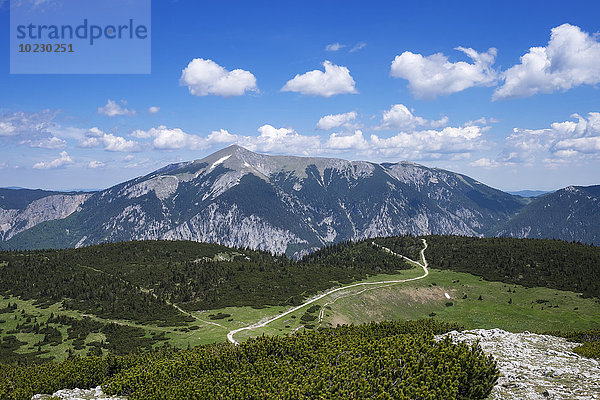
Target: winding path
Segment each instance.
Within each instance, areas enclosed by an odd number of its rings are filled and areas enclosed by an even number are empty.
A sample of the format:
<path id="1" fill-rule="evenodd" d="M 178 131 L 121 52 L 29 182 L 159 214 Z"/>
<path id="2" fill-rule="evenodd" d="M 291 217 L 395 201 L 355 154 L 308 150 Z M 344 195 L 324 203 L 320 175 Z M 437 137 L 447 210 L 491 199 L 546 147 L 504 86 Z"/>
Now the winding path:
<path id="1" fill-rule="evenodd" d="M 393 283 L 400 283 L 418 280 L 424 278 L 429 275 L 428 265 L 424 253 L 427 248 L 427 243 L 425 239 L 422 239 L 424 246 L 420 253 L 421 258 L 421 262 L 413 260 L 405 256 L 398 254 L 387 248 L 372 242 L 376 246 L 415 265 L 420 267 L 424 270 L 424 274 L 418 277 L 399 280 L 394 280 L 358 283 L 330 290 L 309 300 L 304 303 L 276 316 L 266 320 L 258 322 L 248 326 L 232 330 L 227 335 L 227 339 L 234 344 L 239 344 L 239 342 L 234 339 L 234 335 L 239 332 L 246 330 L 251 330 L 257 328 L 263 327 L 279 319 L 300 309 L 325 297 L 337 292 L 356 287 L 363 286 L 383 285 Z M 322 308 L 320 315 L 321 318 Z"/>

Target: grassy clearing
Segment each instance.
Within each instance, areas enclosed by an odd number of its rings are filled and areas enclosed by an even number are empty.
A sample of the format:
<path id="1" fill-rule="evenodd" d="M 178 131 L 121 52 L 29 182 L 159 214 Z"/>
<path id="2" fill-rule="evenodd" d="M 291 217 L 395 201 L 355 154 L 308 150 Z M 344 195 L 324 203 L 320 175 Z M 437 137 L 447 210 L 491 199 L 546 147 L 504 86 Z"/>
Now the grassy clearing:
<path id="1" fill-rule="evenodd" d="M 314 303 L 305 306 L 294 312 L 263 327 L 251 330 L 239 332 L 235 337 L 237 341 L 243 341 L 250 337 L 255 337 L 263 335 L 286 334 L 311 325 L 315 328 L 322 325 L 318 321 L 319 310 L 323 307 L 327 307 L 329 303 L 336 301 L 341 298 L 352 298 L 358 293 L 362 292 L 366 293 L 377 289 L 377 288 L 389 286 L 391 284 L 383 284 L 381 285 L 368 285 L 355 287 L 337 292 L 325 297 Z M 392 275 L 388 274 L 380 274 L 371 276 L 365 279 L 351 284 L 362 283 L 368 283 L 392 280 L 401 280 L 414 278 L 423 275 L 423 269 L 420 267 L 407 270 L 401 270 L 396 274 Z M 248 322 L 237 327 L 246 326 L 264 319 L 272 317 L 291 308 L 292 307 L 270 307 L 260 310 L 253 310 L 261 312 L 255 314 L 255 318 L 244 318 Z M 301 320 L 303 315 L 312 307 L 316 305 L 320 307 L 310 314 L 316 317 L 316 320 L 305 322 Z M 244 315 L 248 311 L 248 307 L 240 307 L 235 310 L 240 315 Z M 397 285 L 403 285 L 407 283 L 400 283 Z M 326 312 L 330 311 L 326 308 Z"/>
<path id="2" fill-rule="evenodd" d="M 498 282 L 489 282 L 470 274 L 431 269 L 430 274 L 426 279 L 382 288 L 351 297 L 343 298 L 330 305 L 331 309 L 326 313 L 325 324 L 331 325 L 377 321 L 388 319 L 418 319 L 432 316 L 438 320 L 457 322 L 469 329 L 478 328 L 499 328 L 515 332 L 526 331 L 545 331 L 559 328 L 563 330 L 580 330 L 600 327 L 600 302 L 596 299 L 582 298 L 576 293 L 545 288 L 530 288 Z M 450 295 L 451 299 L 446 298 L 445 293 Z"/>

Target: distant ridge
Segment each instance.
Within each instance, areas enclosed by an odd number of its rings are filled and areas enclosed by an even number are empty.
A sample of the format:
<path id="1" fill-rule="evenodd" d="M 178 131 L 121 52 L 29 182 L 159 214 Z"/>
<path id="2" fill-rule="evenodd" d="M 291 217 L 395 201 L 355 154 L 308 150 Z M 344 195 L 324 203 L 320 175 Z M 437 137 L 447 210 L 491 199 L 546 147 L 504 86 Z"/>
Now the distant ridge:
<path id="1" fill-rule="evenodd" d="M 168 165 L 149 174 L 100 191 L 88 193 L 49 192 L 34 199 L 21 199 L 18 207 L 8 207 L 0 202 L 0 247 L 7 249 L 54 248 L 77 247 L 106 242 L 151 239 L 190 240 L 253 248 L 297 257 L 329 244 L 372 237 L 408 234 L 444 234 L 474 236 L 526 236 L 528 232 L 508 223 L 547 195 L 534 199 L 517 196 L 489 187 L 467 176 L 410 162 L 382 163 L 315 157 L 273 156 L 256 153 L 234 144 L 202 159 Z M 18 193 L 4 188 L 5 201 Z M 573 231 L 567 237 L 577 237 L 579 232 Z"/>
<path id="2" fill-rule="evenodd" d="M 519 191 L 508 191 L 507 193 L 523 197 L 529 198 L 538 197 L 545 194 L 554 192 L 552 191 L 532 190 L 521 190 Z"/>
<path id="3" fill-rule="evenodd" d="M 578 241 L 586 243 L 600 244 L 600 185 L 593 186 L 572 186 L 538 197 L 523 209 L 520 213 L 500 227 L 495 234 L 501 236 L 535 238 L 552 238 L 570 241 Z"/>

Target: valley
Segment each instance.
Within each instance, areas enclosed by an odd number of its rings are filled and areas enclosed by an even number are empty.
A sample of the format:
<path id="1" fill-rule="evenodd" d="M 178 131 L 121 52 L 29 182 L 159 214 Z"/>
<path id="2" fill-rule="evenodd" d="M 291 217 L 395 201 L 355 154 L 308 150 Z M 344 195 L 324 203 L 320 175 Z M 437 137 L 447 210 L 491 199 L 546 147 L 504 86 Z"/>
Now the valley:
<path id="1" fill-rule="evenodd" d="M 593 290 L 576 286 L 583 278 L 571 284 L 573 289 L 592 290 L 590 298 L 565 287 L 556 287 L 552 281 L 537 286 L 526 280 L 543 274 L 553 265 L 541 262 L 545 254 L 552 254 L 554 247 L 566 254 L 591 277 L 596 273 L 598 248 L 560 242 L 528 241 L 520 252 L 514 246 L 523 243 L 515 239 L 503 239 L 490 243 L 483 239 L 432 237 L 418 239 L 410 237 L 383 238 L 339 245 L 313 254 L 300 262 L 292 262 L 263 253 L 190 242 L 144 242 L 115 244 L 76 250 L 22 253 L 3 253 L 4 287 L 0 302 L 1 338 L 15 337 L 4 357 L 63 360 L 71 354 L 79 355 L 114 352 L 125 354 L 138 348 L 148 349 L 166 345 L 184 348 L 228 340 L 238 342 L 263 335 L 280 335 L 345 324 L 359 324 L 374 321 L 432 319 L 457 323 L 467 328 L 499 328 L 514 332 L 530 331 L 541 332 L 560 330 L 568 331 L 599 329 L 600 303 Z M 444 268 L 436 248 L 450 245 L 477 261 L 477 249 L 491 251 L 500 259 L 504 249 L 511 248 L 515 268 L 520 257 L 531 257 L 540 252 L 537 263 L 539 271 L 529 277 L 516 270 L 518 284 L 503 272 L 503 279 L 487 279 L 472 273 L 485 274 L 485 268 L 478 267 L 470 273 Z M 42 291 L 41 281 L 60 278 L 58 271 L 70 265 L 66 271 L 84 273 L 82 281 L 87 286 L 96 284 L 122 288 L 112 294 L 113 305 L 125 301 L 134 309 L 127 312 L 88 306 L 86 298 L 52 300 L 56 287 Z M 34 295 L 31 287 L 11 280 L 9 262 L 21 267 L 28 265 L 40 274 L 32 261 L 41 258 L 46 262 L 58 257 L 65 267 L 47 271 L 52 277 L 39 275 L 38 295 Z M 160 276 L 169 268 L 175 281 L 192 283 L 183 275 L 190 260 L 204 283 L 203 293 L 216 289 L 214 300 L 185 299 L 185 284 L 170 287 Z M 295 270 L 298 281 L 286 284 L 273 280 L 287 269 Z M 268 281 L 276 288 L 268 298 L 253 291 Z M 464 251 L 452 241 L 473 240 L 464 246 Z M 220 270 L 218 281 L 205 274 Z M 31 258 L 29 264 L 23 264 L 22 257 Z M 28 274 L 21 270 L 16 278 Z M 385 251 L 386 245 L 396 251 Z"/>

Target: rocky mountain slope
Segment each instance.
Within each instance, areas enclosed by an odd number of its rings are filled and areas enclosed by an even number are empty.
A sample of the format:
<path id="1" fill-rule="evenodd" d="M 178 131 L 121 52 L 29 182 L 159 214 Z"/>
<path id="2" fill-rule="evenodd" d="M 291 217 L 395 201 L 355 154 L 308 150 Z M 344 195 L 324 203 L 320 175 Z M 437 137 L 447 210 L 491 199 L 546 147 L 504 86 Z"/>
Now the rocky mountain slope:
<path id="1" fill-rule="evenodd" d="M 0 201 L 0 248 L 13 249 L 61 247 L 76 247 L 105 242 L 150 239 L 192 240 L 261 249 L 297 257 L 328 244 L 371 237 L 406 234 L 444 234 L 478 236 L 555 237 L 593 242 L 598 240 L 599 224 L 593 226 L 586 216 L 593 212 L 598 219 L 598 199 L 581 188 L 571 188 L 534 199 L 527 199 L 494 189 L 461 174 L 407 162 L 381 164 L 328 158 L 273 156 L 258 154 L 234 145 L 199 160 L 170 165 L 149 174 L 92 194 L 29 193 L 17 206 L 7 206 Z M 553 214 L 554 208 L 543 207 L 540 202 L 562 196 L 566 191 L 581 191 L 577 198 L 570 195 L 556 207 L 572 206 L 572 217 Z M 565 222 L 569 221 L 568 234 L 558 235 L 551 224 L 562 230 Z M 537 229 L 531 219 L 541 225 Z"/>
<path id="2" fill-rule="evenodd" d="M 600 244 L 600 185 L 584 187 L 571 186 L 537 198 L 523 209 L 520 213 L 507 222 L 496 231 L 494 235 L 523 238 L 554 238 L 569 241 L 578 241 L 589 243 Z"/>
<path id="3" fill-rule="evenodd" d="M 335 242 L 385 235 L 438 233 L 481 236 L 492 226 L 505 222 L 523 207 L 525 200 L 491 188 L 463 175 L 410 163 L 384 164 L 346 161 L 340 159 L 270 156 L 254 153 L 238 146 L 231 146 L 200 160 L 171 165 L 144 176 L 96 193 L 70 209 L 73 213 L 62 220 L 45 222 L 9 238 L 2 246 L 11 248 L 74 247 L 110 241 L 145 239 L 175 239 L 216 242 L 231 246 L 245 246 L 298 256 L 318 247 Z"/>
<path id="4" fill-rule="evenodd" d="M 0 188 L 0 240 L 8 240 L 17 234 L 31 228 L 40 223 L 52 220 L 62 219 L 68 216 L 77 210 L 92 194 L 86 193 L 64 193 L 39 190 L 17 189 L 4 189 Z"/>

